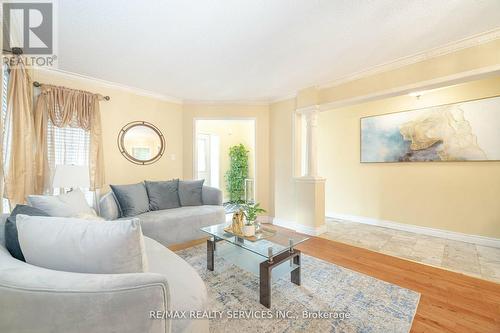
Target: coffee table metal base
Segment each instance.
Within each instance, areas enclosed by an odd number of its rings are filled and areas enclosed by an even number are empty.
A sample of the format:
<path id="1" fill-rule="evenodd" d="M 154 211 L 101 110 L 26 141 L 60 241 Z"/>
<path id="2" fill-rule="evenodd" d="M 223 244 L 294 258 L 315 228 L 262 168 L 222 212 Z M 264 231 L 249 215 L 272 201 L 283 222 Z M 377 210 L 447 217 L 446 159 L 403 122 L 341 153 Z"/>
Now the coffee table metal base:
<path id="1" fill-rule="evenodd" d="M 260 291 L 260 303 L 269 309 L 271 306 L 271 285 L 272 269 L 290 260 L 292 260 L 296 268 L 291 271 L 290 274 L 291 282 L 297 285 L 301 285 L 301 253 L 298 249 L 292 249 L 274 256 L 267 260 L 260 263 L 259 271 Z M 215 238 L 213 239 L 207 239 L 207 270 L 214 271 L 214 257 L 217 242 L 223 240 Z"/>

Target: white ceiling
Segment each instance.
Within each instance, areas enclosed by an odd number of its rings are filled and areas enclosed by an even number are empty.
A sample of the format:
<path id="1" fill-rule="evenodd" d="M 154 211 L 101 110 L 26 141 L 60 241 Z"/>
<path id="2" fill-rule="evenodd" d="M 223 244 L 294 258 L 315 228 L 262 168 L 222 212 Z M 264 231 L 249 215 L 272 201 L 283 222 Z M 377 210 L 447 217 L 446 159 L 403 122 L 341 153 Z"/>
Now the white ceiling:
<path id="1" fill-rule="evenodd" d="M 365 69 L 424 51 L 483 32 L 500 27 L 500 0 L 211 0 L 150 0 L 144 1 L 104 0 L 58 0 L 58 56 L 60 69 L 109 81 L 185 100 L 229 101 L 237 100 L 267 101 L 283 97 L 303 88 L 328 82 Z"/>

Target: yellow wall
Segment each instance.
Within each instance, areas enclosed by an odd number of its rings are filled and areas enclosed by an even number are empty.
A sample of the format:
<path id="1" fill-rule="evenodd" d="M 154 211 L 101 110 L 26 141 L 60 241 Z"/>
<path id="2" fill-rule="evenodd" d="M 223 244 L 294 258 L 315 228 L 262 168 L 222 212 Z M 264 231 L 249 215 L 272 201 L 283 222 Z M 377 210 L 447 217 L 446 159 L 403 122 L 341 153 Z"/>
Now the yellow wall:
<path id="1" fill-rule="evenodd" d="M 360 164 L 360 118 L 363 117 L 493 96 L 500 95 L 500 77 L 462 84 L 428 93 L 418 98 L 406 95 L 320 113 L 319 128 L 319 164 L 320 174 L 327 178 L 326 187 L 326 213 L 330 212 L 372 218 L 485 236 L 500 237 L 500 162 L 459 162 L 368 164 Z"/>
<path id="2" fill-rule="evenodd" d="M 255 128 L 254 121 L 250 120 L 199 120 L 196 124 L 196 133 L 217 135 L 220 139 L 219 174 L 219 188 L 223 191 L 224 199 L 229 199 L 229 196 L 226 190 L 225 175 L 229 168 L 230 164 L 229 151 L 230 147 L 240 144 L 243 144 L 249 152 L 248 155 L 249 170 L 248 174 L 248 178 L 254 178 L 255 148 Z"/>
<path id="3" fill-rule="evenodd" d="M 256 200 L 261 203 L 264 208 L 269 210 L 270 197 L 269 154 L 269 107 L 266 105 L 240 105 L 224 104 L 220 105 L 210 104 L 185 104 L 183 110 L 184 114 L 183 121 L 183 139 L 184 147 L 183 154 L 184 158 L 183 165 L 184 173 L 184 178 L 188 179 L 193 177 L 193 123 L 195 118 L 200 119 L 256 119 L 256 168 L 255 172 L 256 184 Z"/>
<path id="4" fill-rule="evenodd" d="M 164 180 L 174 178 L 182 178 L 183 149 L 182 122 L 182 105 L 140 95 L 121 89 L 112 87 L 87 79 L 64 75 L 54 72 L 36 70 L 32 75 L 34 80 L 48 84 L 62 85 L 71 88 L 84 90 L 111 96 L 111 101 L 102 101 L 100 105 L 103 133 L 104 154 L 106 173 L 106 183 L 111 184 L 123 184 L 139 182 L 145 180 Z M 117 137 L 122 127 L 128 123 L 137 120 L 148 121 L 158 127 L 165 137 L 166 143 L 165 155 L 156 163 L 144 166 L 131 163 L 122 156 L 117 147 Z M 172 155 L 175 155 L 175 160 L 172 160 Z"/>
<path id="5" fill-rule="evenodd" d="M 390 112 L 497 94 L 500 83 L 497 78 L 439 90 L 417 100 L 407 95 L 329 111 L 320 116 L 320 153 L 320 170 L 326 178 L 327 211 L 370 217 L 489 236 L 499 237 L 499 211 L 492 203 L 498 204 L 500 184 L 498 162 L 468 163 L 419 163 L 405 168 L 406 164 L 397 164 L 372 166 L 359 163 L 359 119 L 361 115 Z M 267 105 L 199 104 L 179 104 L 140 95 L 93 81 L 46 71 L 34 71 L 33 80 L 97 92 L 111 96 L 111 101 L 101 103 L 107 181 L 111 183 L 131 183 L 146 179 L 193 178 L 193 120 L 197 118 L 212 119 L 256 118 L 256 171 L 257 198 L 272 216 L 289 220 L 295 220 L 294 204 L 295 200 L 294 166 L 297 162 L 297 144 L 293 134 L 296 100 L 292 99 Z M 426 60 L 414 64 L 339 85 L 308 92 L 323 104 L 353 99 L 475 70 L 500 65 L 500 39 L 484 44 Z M 167 144 L 165 155 L 157 163 L 147 166 L 134 165 L 123 158 L 116 147 L 116 138 L 122 126 L 133 120 L 146 120 L 158 126 L 165 136 Z M 417 188 L 417 196 L 426 195 L 437 181 L 440 195 L 431 200 L 426 196 L 415 201 L 412 188 Z M 428 187 L 421 186 L 423 180 L 434 180 Z M 338 161 L 338 152 L 345 154 L 345 161 Z M 350 138 L 345 143 L 343 137 Z"/>
<path id="6" fill-rule="evenodd" d="M 499 201 L 500 179 L 491 172 L 500 174 L 497 162 L 455 163 L 451 164 L 435 163 L 420 163 L 405 169 L 399 164 L 371 166 L 359 165 L 359 142 L 345 142 L 344 137 L 359 140 L 359 116 L 379 112 L 383 113 L 482 97 L 493 94 L 500 94 L 498 78 L 492 81 L 484 80 L 479 83 L 463 84 L 450 89 L 439 90 L 418 100 L 407 95 L 325 112 L 320 117 L 319 122 L 321 130 L 320 145 L 320 175 L 327 178 L 326 187 L 326 211 L 391 220 L 396 222 L 420 225 L 494 237 L 500 237 Z M 459 77 L 464 73 L 478 72 L 500 67 L 500 39 L 425 60 L 413 64 L 318 90 L 319 104 L 350 102 L 370 96 L 398 90 L 403 87 L 417 87 L 447 78 Z M 294 174 L 294 164 L 298 165 L 296 139 L 294 135 L 294 114 L 297 104 L 295 98 L 270 104 L 271 135 L 271 173 L 272 202 L 275 218 L 291 221 L 295 221 L 294 206 L 295 199 Z M 418 186 L 424 178 L 440 180 L 442 176 L 448 183 L 441 182 L 441 206 L 428 203 L 429 210 L 423 211 L 415 201 L 409 200 L 413 186 Z M 338 174 L 332 170 L 344 153 L 350 164 L 342 164 L 343 171 Z M 450 178 L 445 168 L 453 169 L 457 178 Z M 391 180 L 394 173 L 399 182 L 385 183 Z M 382 109 L 365 108 L 371 105 L 380 105 Z M 365 183 L 370 185 L 370 192 L 363 191 Z M 363 178 L 364 184 L 357 180 L 358 175 Z M 425 193 L 425 188 L 421 187 L 419 194 Z M 398 198 L 391 194 L 400 191 Z M 404 183 L 410 185 L 401 190 Z M 425 202 L 427 198 L 417 198 Z M 452 208 L 459 206 L 454 213 Z M 469 204 L 459 205 L 465 201 Z M 299 104 L 305 104 L 299 99 Z"/>

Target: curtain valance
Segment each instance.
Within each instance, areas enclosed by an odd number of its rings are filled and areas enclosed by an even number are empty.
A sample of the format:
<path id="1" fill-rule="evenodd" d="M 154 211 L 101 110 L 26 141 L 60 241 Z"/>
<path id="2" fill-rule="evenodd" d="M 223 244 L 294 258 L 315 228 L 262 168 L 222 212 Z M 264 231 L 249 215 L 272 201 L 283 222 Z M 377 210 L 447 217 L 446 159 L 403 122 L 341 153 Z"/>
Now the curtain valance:
<path id="1" fill-rule="evenodd" d="M 104 163 L 102 143 L 102 133 L 99 103 L 101 96 L 89 92 L 56 86 L 43 84 L 41 87 L 41 92 L 37 100 L 35 111 L 35 127 L 37 138 L 38 149 L 37 160 L 37 192 L 42 192 L 51 187 L 50 180 L 50 172 L 48 164 L 47 143 L 47 126 L 49 120 L 55 127 L 78 127 L 90 132 L 89 167 L 91 190 L 95 190 L 104 186 Z"/>

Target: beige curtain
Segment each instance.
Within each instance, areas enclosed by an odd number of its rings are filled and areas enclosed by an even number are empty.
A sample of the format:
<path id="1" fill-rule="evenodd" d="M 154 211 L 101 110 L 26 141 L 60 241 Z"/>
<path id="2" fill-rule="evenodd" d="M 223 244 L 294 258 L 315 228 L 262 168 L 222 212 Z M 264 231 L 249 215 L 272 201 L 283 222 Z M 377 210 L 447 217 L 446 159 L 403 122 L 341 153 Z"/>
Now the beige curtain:
<path id="1" fill-rule="evenodd" d="M 0 200 L 4 201 L 3 200 L 4 194 L 4 156 L 3 152 L 4 134 L 4 122 L 3 117 L 4 116 L 0 115 Z M 4 67 L 0 67 L 1 74 L 0 75 L 2 84 L 2 88 L 0 92 L 1 97 L 2 104 L 4 99 L 3 90 L 3 85 L 5 72 L 4 71 Z M 5 210 L 4 207 L 3 202 L 0 201 L 0 214 L 3 214 Z M 2 112 L 3 110 L 3 103 L 2 105 Z"/>
<path id="2" fill-rule="evenodd" d="M 102 133 L 99 103 L 100 96 L 89 92 L 48 85 L 41 85 L 42 90 L 37 100 L 35 111 L 35 126 L 37 138 L 37 145 L 38 153 L 36 163 L 37 167 L 36 184 L 36 189 L 39 194 L 51 187 L 50 180 L 50 174 L 47 150 L 47 128 L 49 119 L 55 127 L 78 127 L 90 132 L 89 168 L 91 187 L 90 189 L 94 191 L 103 187 L 105 182 L 104 177 L 104 163 L 102 143 Z"/>
<path id="3" fill-rule="evenodd" d="M 4 197 L 8 198 L 12 207 L 16 204 L 21 203 L 25 203 L 27 195 L 35 193 L 35 139 L 34 120 L 32 108 L 32 88 L 28 73 L 22 64 L 11 67 L 8 89 L 7 100 L 7 111 L 5 123 L 5 137 L 8 153 L 4 160 Z"/>

